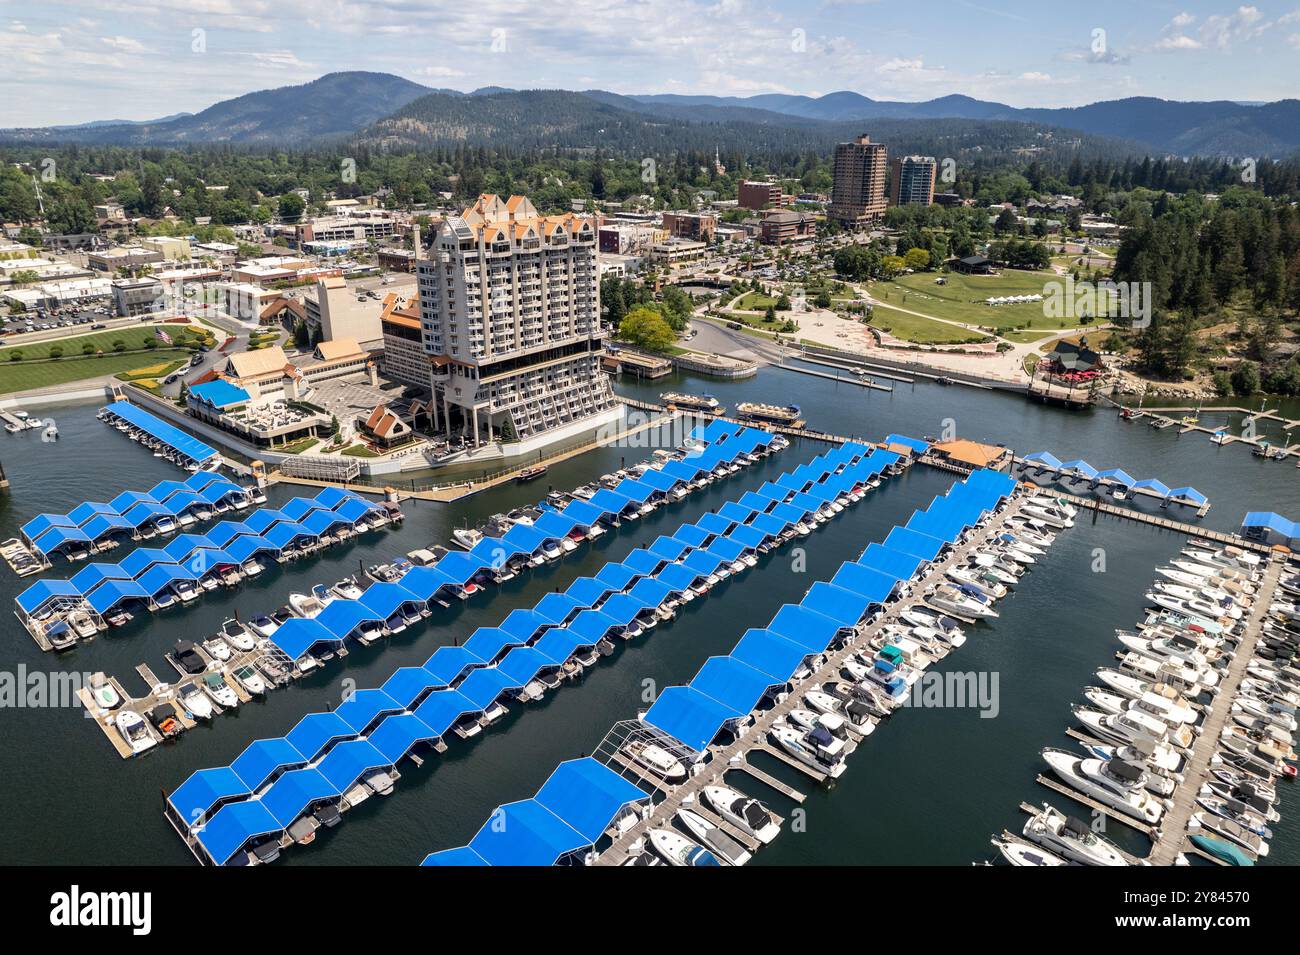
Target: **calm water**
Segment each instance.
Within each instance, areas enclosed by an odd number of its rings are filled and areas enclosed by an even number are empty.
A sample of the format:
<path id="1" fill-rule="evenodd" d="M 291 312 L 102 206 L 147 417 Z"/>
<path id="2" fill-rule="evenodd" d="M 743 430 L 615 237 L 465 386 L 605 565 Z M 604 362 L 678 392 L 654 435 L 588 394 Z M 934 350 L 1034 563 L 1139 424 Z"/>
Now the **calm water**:
<path id="1" fill-rule="evenodd" d="M 989 835 L 1022 824 L 1019 802 L 1066 801 L 1034 783 L 1043 745 L 1074 746 L 1064 735 L 1070 710 L 1095 669 L 1113 660 L 1113 628 L 1132 624 L 1155 566 L 1178 550 L 1180 537 L 1105 518 L 1071 530 L 1001 606 L 1002 616 L 940 665 L 944 669 L 998 672 L 1000 713 L 990 720 L 971 710 L 905 710 L 865 742 L 834 789 L 814 792 L 804 779 L 786 779 L 808 792 L 806 833 L 787 832 L 755 860 L 760 864 L 871 863 L 963 864 L 990 856 Z M 77 708 L 1 710 L 0 788 L 6 808 L 0 823 L 0 863 L 193 863 L 161 815 L 162 796 L 194 770 L 230 761 L 252 739 L 285 733 L 302 715 L 336 704 L 348 686 L 377 686 L 398 666 L 422 663 L 429 654 L 586 573 L 816 455 L 824 446 L 798 441 L 790 449 L 630 528 L 606 536 L 600 545 L 443 614 L 385 646 L 358 648 L 345 660 L 133 761 L 123 762 Z M 807 569 L 795 574 L 786 550 L 689 607 L 675 622 L 618 651 L 584 678 L 538 705 L 518 706 L 488 733 L 416 768 L 409 763 L 393 797 L 370 800 L 310 846 L 287 851 L 278 865 L 414 864 L 428 851 L 464 843 L 499 803 L 531 796 L 559 761 L 593 750 L 610 725 L 643 709 L 645 687 L 687 682 L 707 657 L 728 652 L 746 628 L 764 625 L 781 605 L 794 600 L 951 484 L 947 474 L 917 467 L 805 541 Z M 1077 414 L 1034 406 L 1017 397 L 919 383 L 888 396 L 780 370 L 767 370 L 748 382 L 726 383 L 684 377 L 619 390 L 649 398 L 668 388 L 713 393 L 730 406 L 749 397 L 798 403 L 816 429 L 877 437 L 889 432 L 939 434 L 950 418 L 961 435 L 1013 445 L 1019 453 L 1042 449 L 1201 489 L 1214 502 L 1206 526 L 1234 528 L 1248 509 L 1300 514 L 1300 486 L 1295 469 L 1193 437 L 1120 422 L 1111 412 Z M 139 689 L 135 665 L 147 661 L 164 679 L 171 671 L 161 655 L 176 639 L 207 634 L 237 608 L 244 616 L 281 605 L 290 591 L 336 579 L 364 564 L 445 539 L 454 525 L 536 499 L 545 487 L 501 488 L 454 506 L 409 503 L 404 527 L 267 574 L 232 594 L 210 595 L 193 608 L 142 621 L 62 657 L 42 654 L 13 618 L 3 629 L 4 669 L 104 671 Z M 176 470 L 94 420 L 95 404 L 53 409 L 63 438 L 45 445 L 36 434 L 0 435 L 0 455 L 13 486 L 0 500 L 0 537 L 12 537 L 29 517 L 180 476 Z M 546 482 L 569 488 L 648 452 L 604 448 L 553 467 Z M 1283 809 L 1270 862 L 1300 862 L 1296 815 Z M 0 600 L 7 603 L 26 585 L 0 571 Z M 1141 852 L 1141 840 L 1113 825 L 1111 836 Z M 1091 572 L 1097 547 L 1105 550 L 1106 574 Z M 294 495 L 276 488 L 272 505 Z"/>

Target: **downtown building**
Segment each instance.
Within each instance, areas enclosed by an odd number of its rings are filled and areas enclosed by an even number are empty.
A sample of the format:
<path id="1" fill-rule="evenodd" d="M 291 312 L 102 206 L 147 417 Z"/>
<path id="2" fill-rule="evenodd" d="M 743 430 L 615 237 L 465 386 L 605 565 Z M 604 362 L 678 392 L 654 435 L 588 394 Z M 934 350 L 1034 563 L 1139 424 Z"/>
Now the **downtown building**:
<path id="1" fill-rule="evenodd" d="M 519 453 L 593 429 L 621 417 L 622 410 L 602 369 L 596 224 L 589 218 L 571 214 L 542 217 L 526 197 L 483 195 L 459 216 L 450 216 L 438 226 L 430 256 L 417 260 L 420 330 L 424 351 L 430 357 L 436 427 L 467 435 L 475 447 L 495 441 L 517 444 Z"/>
<path id="2" fill-rule="evenodd" d="M 919 156 L 896 157 L 891 166 L 891 181 L 890 198 L 893 206 L 915 204 L 927 206 L 933 204 L 937 165 L 935 157 Z"/>
<path id="3" fill-rule="evenodd" d="M 833 184 L 829 217 L 845 226 L 857 228 L 872 224 L 883 218 L 886 208 L 885 190 L 887 166 L 887 154 L 885 145 L 871 142 L 869 136 L 863 135 L 850 142 L 838 144 L 835 150 L 833 168 Z"/>

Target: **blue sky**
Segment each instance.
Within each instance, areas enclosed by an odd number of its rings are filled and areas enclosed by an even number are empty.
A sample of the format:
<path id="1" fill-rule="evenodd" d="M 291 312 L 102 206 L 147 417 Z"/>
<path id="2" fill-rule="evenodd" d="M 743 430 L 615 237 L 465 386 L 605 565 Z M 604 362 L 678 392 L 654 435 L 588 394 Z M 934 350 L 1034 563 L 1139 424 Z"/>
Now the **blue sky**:
<path id="1" fill-rule="evenodd" d="M 58 124 L 110 118 L 144 119 L 203 107 L 245 92 L 307 81 L 330 71 L 360 69 L 395 73 L 430 86 L 469 90 L 483 85 L 742 95 L 764 92 L 820 94 L 848 88 L 878 99 L 920 100 L 956 92 L 1019 106 L 1070 106 L 1134 95 L 1182 99 L 1272 100 L 1300 94 L 1300 0 L 1274 4 L 1092 0 L 1082 3 L 1005 0 L 520 0 L 379 0 L 352 4 L 327 0 L 46 0 L 26 5 L 7 0 L 0 25 L 0 126 Z"/>

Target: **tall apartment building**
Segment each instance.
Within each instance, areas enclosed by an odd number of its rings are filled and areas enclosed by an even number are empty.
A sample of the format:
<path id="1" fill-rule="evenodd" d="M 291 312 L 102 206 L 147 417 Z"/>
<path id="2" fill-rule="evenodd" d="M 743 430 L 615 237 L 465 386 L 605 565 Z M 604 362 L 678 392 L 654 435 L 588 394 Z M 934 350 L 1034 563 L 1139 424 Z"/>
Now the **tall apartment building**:
<path id="1" fill-rule="evenodd" d="M 883 217 L 886 207 L 885 189 L 887 154 L 884 144 L 872 143 L 868 135 L 861 135 L 855 140 L 837 145 L 834 156 L 832 196 L 829 217 L 852 228 L 867 225 Z"/>
<path id="2" fill-rule="evenodd" d="M 754 210 L 760 210 L 771 207 L 779 207 L 783 205 L 783 193 L 779 183 L 771 181 L 763 181 L 745 180 L 738 185 L 737 203 L 739 207 Z"/>
<path id="3" fill-rule="evenodd" d="M 928 205 L 933 203 L 937 164 L 934 157 L 920 156 L 906 156 L 895 159 L 891 165 L 891 177 L 890 198 L 893 205 L 919 204 Z"/>
<path id="4" fill-rule="evenodd" d="M 591 219 L 576 215 L 541 216 L 526 197 L 483 195 L 459 216 L 449 216 L 438 228 L 430 257 L 417 262 L 421 331 L 425 351 L 433 358 L 433 380 L 445 422 L 456 428 L 455 411 L 476 444 L 499 437 L 508 425 L 525 446 L 605 423 L 620 414 L 620 407 L 600 366 L 601 336 L 598 295 L 596 229 Z"/>
<path id="5" fill-rule="evenodd" d="M 409 300 L 403 300 L 393 293 L 389 293 L 384 299 L 381 323 L 384 346 L 382 369 L 385 378 L 432 390 L 432 358 L 424 349 L 418 294 Z"/>

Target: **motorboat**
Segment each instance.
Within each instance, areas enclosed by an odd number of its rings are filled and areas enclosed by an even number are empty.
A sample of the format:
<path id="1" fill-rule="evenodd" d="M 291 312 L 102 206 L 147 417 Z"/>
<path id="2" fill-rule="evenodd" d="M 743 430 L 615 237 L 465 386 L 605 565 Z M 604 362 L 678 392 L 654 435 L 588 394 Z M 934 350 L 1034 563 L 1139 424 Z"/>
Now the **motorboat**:
<path id="1" fill-rule="evenodd" d="M 634 740 L 625 746 L 624 751 L 632 760 L 667 782 L 675 783 L 685 780 L 687 774 L 684 764 L 664 748 L 656 744 L 641 740 Z"/>
<path id="2" fill-rule="evenodd" d="M 121 705 L 122 700 L 120 695 L 112 685 L 106 682 L 91 685 L 91 693 L 95 704 L 105 711 L 114 709 Z"/>
<path id="3" fill-rule="evenodd" d="M 786 725 L 777 725 L 770 728 L 769 733 L 778 746 L 792 757 L 810 768 L 831 778 L 837 778 L 842 775 L 846 767 L 842 759 L 824 754 L 820 749 L 821 743 L 813 736 L 817 731 L 810 733 L 802 733 L 793 727 Z"/>
<path id="4" fill-rule="evenodd" d="M 1014 866 L 1021 867 L 1044 866 L 1064 866 L 1069 864 L 1067 861 L 1039 847 L 1016 840 L 993 838 L 992 843 L 1007 862 Z"/>
<path id="5" fill-rule="evenodd" d="M 280 624 L 272 616 L 265 614 L 259 614 L 250 619 L 248 626 L 251 630 L 259 636 L 263 638 L 270 638 L 279 628 Z"/>
<path id="6" fill-rule="evenodd" d="M 455 542 L 467 550 L 470 550 L 479 542 L 484 539 L 484 535 L 480 530 L 469 528 L 457 528 L 452 531 L 452 537 Z"/>
<path id="7" fill-rule="evenodd" d="M 1273 838 L 1265 823 L 1276 823 L 1281 819 L 1280 814 L 1270 801 L 1259 795 L 1249 786 L 1235 787 L 1216 780 L 1210 780 L 1201 786 L 1198 802 L 1205 808 L 1245 825 L 1265 838 Z"/>
<path id="8" fill-rule="evenodd" d="M 1247 719 L 1253 721 L 1261 721 L 1274 725 L 1287 732 L 1294 733 L 1299 729 L 1293 707 L 1284 708 L 1243 694 L 1232 703 L 1232 712 L 1235 719 Z"/>
<path id="9" fill-rule="evenodd" d="M 1140 651 L 1129 651 L 1121 658 L 1119 669 L 1149 682 L 1166 684 L 1190 696 L 1198 695 L 1203 689 L 1216 693 L 1220 676 L 1217 670 L 1209 667 L 1194 667 L 1177 660 L 1153 656 Z"/>
<path id="10" fill-rule="evenodd" d="M 651 828 L 648 833 L 650 844 L 654 849 L 669 865 L 683 867 L 719 866 L 721 864 L 711 852 L 674 831 L 660 828 Z"/>
<path id="11" fill-rule="evenodd" d="M 340 599 L 351 600 L 355 600 L 359 599 L 363 596 L 364 592 L 353 577 L 345 577 L 337 582 L 330 588 L 330 592 Z"/>
<path id="12" fill-rule="evenodd" d="M 252 651 L 255 645 L 255 640 L 252 634 L 244 624 L 235 618 L 230 618 L 223 622 L 218 635 L 234 650 L 240 652 Z"/>
<path id="13" fill-rule="evenodd" d="M 130 749 L 132 755 L 137 755 L 155 746 L 157 742 L 150 732 L 144 718 L 132 710 L 123 710 L 113 718 L 114 724 Z"/>
<path id="14" fill-rule="evenodd" d="M 1157 765 L 1157 761 L 1164 759 L 1171 751 L 1166 747 L 1158 748 L 1153 744 L 1130 744 L 1122 745 L 1081 742 L 1081 746 L 1089 756 L 1105 760 L 1116 759 L 1143 767 L 1147 770 L 1147 789 L 1160 796 L 1171 797 L 1176 790 L 1181 778 L 1176 772 Z"/>
<path id="15" fill-rule="evenodd" d="M 249 665 L 245 665 L 235 669 L 232 674 L 233 678 L 252 696 L 261 696 L 267 689 L 265 682 L 255 668 Z"/>
<path id="16" fill-rule="evenodd" d="M 1146 637 L 1121 630 L 1116 632 L 1119 640 L 1126 648 L 1154 658 L 1171 660 L 1184 666 L 1191 667 L 1199 671 L 1207 667 L 1209 661 L 1198 640 L 1186 635 L 1177 635 L 1166 637 Z"/>
<path id="17" fill-rule="evenodd" d="M 1189 833 L 1194 834 L 1208 832 L 1232 842 L 1262 858 L 1267 857 L 1270 844 L 1257 834 L 1229 819 L 1208 811 L 1203 810 L 1192 815 L 1188 828 Z"/>
<path id="18" fill-rule="evenodd" d="M 1051 527 L 1062 529 L 1074 527 L 1074 519 L 1057 504 L 1031 503 L 1024 504 L 1021 510 L 1022 513 L 1039 520 Z"/>
<path id="19" fill-rule="evenodd" d="M 261 573 L 263 569 L 262 564 L 255 558 L 251 558 L 240 564 L 240 571 L 246 577 L 252 577 Z"/>
<path id="20" fill-rule="evenodd" d="M 718 859 L 731 866 L 742 866 L 750 860 L 751 854 L 718 826 L 692 810 L 683 808 L 677 811 L 677 818 L 686 830 Z"/>
<path id="21" fill-rule="evenodd" d="M 238 707 L 239 701 L 237 694 L 225 681 L 224 677 L 218 673 L 208 673 L 202 679 L 203 689 L 216 704 L 224 709 Z"/>
<path id="22" fill-rule="evenodd" d="M 1253 860 L 1234 843 L 1218 837 L 1201 833 L 1197 833 L 1190 836 L 1190 840 L 1198 849 L 1217 860 L 1231 866 L 1254 866 Z"/>
<path id="23" fill-rule="evenodd" d="M 738 791 L 721 785 L 703 787 L 703 798 L 718 815 L 741 831 L 746 833 L 764 844 L 770 844 L 780 832 L 780 818 L 758 799 L 749 797 Z"/>
<path id="24" fill-rule="evenodd" d="M 1092 866 L 1126 866 L 1130 864 L 1121 850 L 1108 840 L 1095 833 L 1087 823 L 1075 817 L 1066 815 L 1045 802 L 1042 809 L 1026 821 L 1022 833 L 1025 838 L 1051 851 L 1062 858 Z"/>
<path id="25" fill-rule="evenodd" d="M 1130 710 L 1115 715 L 1079 705 L 1074 705 L 1071 710 L 1083 726 L 1097 737 L 1107 741 L 1125 744 L 1142 741 L 1166 745 L 1182 745 L 1170 738 L 1168 725 L 1152 716 Z"/>
<path id="26" fill-rule="evenodd" d="M 944 573 L 948 578 L 960 585 L 974 588 L 989 599 L 999 599 L 1007 595 L 1007 588 L 1003 583 L 985 572 L 968 567 L 951 567 Z"/>
<path id="27" fill-rule="evenodd" d="M 1043 757 L 1056 775 L 1065 782 L 1087 795 L 1105 804 L 1151 825 L 1157 824 L 1164 812 L 1164 805 L 1146 791 L 1145 771 L 1140 767 L 1120 760 L 1106 760 L 1082 758 L 1063 750 L 1047 748 L 1042 751 Z"/>
<path id="28" fill-rule="evenodd" d="M 188 714 L 195 720 L 201 720 L 211 718 L 213 710 L 209 699 L 196 684 L 191 682 L 180 685 L 177 690 L 177 698 Z"/>
<path id="29" fill-rule="evenodd" d="M 975 619 L 986 618 L 995 618 L 999 616 L 998 612 L 992 608 L 990 600 L 978 591 L 965 585 L 961 588 L 946 584 L 941 584 L 926 597 L 927 602 L 934 608 L 963 617 Z"/>
<path id="30" fill-rule="evenodd" d="M 297 616 L 304 618 L 315 618 L 324 608 L 324 603 L 315 594 L 304 594 L 295 592 L 290 594 L 288 598 L 289 605 Z"/>
<path id="31" fill-rule="evenodd" d="M 203 642 L 203 647 L 213 659 L 219 662 L 227 662 L 231 657 L 231 649 L 222 637 L 213 637 Z"/>
<path id="32" fill-rule="evenodd" d="M 849 731 L 859 736 L 864 737 L 871 735 L 876 727 L 877 722 L 865 705 L 842 701 L 836 697 L 821 691 L 810 691 L 804 694 L 804 701 L 811 709 L 824 716 L 831 716 L 843 722 Z"/>

